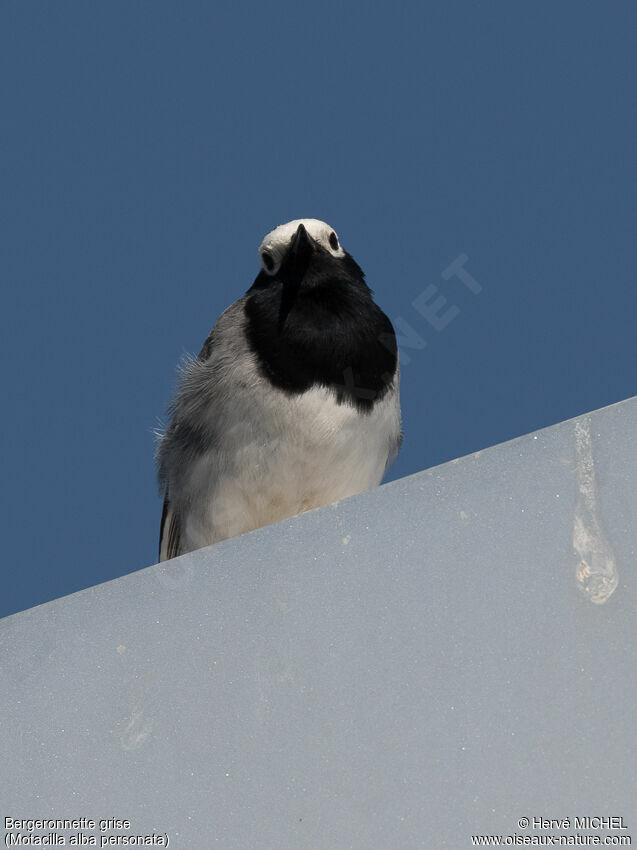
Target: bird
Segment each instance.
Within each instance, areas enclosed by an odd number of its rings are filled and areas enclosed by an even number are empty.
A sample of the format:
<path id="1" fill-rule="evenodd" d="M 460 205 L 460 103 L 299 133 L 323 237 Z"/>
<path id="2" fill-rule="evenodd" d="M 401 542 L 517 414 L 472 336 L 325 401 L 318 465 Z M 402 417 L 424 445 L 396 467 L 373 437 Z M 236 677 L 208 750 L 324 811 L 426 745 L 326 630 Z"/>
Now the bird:
<path id="1" fill-rule="evenodd" d="M 376 487 L 399 451 L 402 439 L 398 350 L 392 322 L 376 304 L 361 267 L 343 247 L 335 230 L 322 220 L 297 219 L 276 227 L 264 237 L 259 247 L 260 269 L 250 289 L 220 315 L 196 359 L 191 356 L 182 361 L 177 392 L 169 407 L 169 425 L 158 435 L 157 458 L 159 485 L 163 500 L 158 560 L 163 561 Z"/>

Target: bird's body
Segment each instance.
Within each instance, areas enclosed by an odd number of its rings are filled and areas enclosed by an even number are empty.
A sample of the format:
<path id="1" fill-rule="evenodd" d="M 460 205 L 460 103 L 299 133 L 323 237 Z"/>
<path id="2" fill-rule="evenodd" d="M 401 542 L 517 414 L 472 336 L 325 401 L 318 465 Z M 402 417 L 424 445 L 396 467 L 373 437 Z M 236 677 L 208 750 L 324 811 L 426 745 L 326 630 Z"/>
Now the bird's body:
<path id="1" fill-rule="evenodd" d="M 265 238 L 260 248 L 263 269 L 250 290 L 222 314 L 198 356 L 185 364 L 178 393 L 172 407 L 172 420 L 158 447 L 160 484 L 165 496 L 160 543 L 160 561 L 377 486 L 400 444 L 400 418 L 396 345 L 390 321 L 374 303 L 357 264 L 342 250 L 333 231 L 325 223 L 307 218 L 279 227 Z"/>

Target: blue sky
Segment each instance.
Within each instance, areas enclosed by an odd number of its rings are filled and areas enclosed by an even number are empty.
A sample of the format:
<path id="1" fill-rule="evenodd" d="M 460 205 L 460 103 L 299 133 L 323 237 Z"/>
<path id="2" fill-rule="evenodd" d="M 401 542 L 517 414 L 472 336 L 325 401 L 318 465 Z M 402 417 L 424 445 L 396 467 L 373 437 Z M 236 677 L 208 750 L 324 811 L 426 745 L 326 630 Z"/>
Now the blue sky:
<path id="1" fill-rule="evenodd" d="M 397 478 L 635 394 L 636 164 L 636 6 L 628 2 L 375 4 L 299 3 L 128 2 L 88 3 L 4 3 L 0 13 L 2 221 L 3 503 L 2 616 L 154 563 L 161 507 L 155 482 L 153 431 L 174 389 L 176 365 L 183 352 L 196 352 L 220 312 L 247 289 L 258 271 L 256 248 L 267 230 L 294 217 L 316 217 L 328 221 L 363 268 L 380 304 L 404 337 L 402 381 L 405 444 L 390 477 Z M 478 288 L 443 272 L 461 261 Z"/>

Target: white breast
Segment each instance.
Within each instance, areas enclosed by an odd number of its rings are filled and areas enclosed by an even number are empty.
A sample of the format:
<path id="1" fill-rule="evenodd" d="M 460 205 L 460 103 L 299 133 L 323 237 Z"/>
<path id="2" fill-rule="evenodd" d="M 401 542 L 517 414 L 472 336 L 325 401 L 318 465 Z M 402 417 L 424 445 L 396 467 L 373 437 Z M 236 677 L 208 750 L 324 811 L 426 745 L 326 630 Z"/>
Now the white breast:
<path id="1" fill-rule="evenodd" d="M 250 398 L 229 398 L 222 444 L 203 455 L 192 465 L 187 486 L 194 499 L 182 526 L 184 549 L 195 549 L 360 492 L 379 484 L 400 430 L 397 392 L 389 392 L 370 413 L 360 413 L 348 404 L 337 404 L 335 393 L 324 388 L 314 388 L 300 396 L 290 396 L 271 387 L 268 392 L 250 393 Z"/>

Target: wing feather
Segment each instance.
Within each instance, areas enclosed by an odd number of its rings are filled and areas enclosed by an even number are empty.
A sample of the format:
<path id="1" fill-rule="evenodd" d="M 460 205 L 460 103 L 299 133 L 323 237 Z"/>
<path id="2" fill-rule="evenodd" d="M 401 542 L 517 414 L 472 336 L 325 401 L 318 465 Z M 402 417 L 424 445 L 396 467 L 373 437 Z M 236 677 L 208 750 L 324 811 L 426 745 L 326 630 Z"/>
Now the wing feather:
<path id="1" fill-rule="evenodd" d="M 164 561 L 176 557 L 181 554 L 181 531 L 179 517 L 171 510 L 167 496 L 164 501 L 161 522 L 159 548 L 159 562 Z"/>

